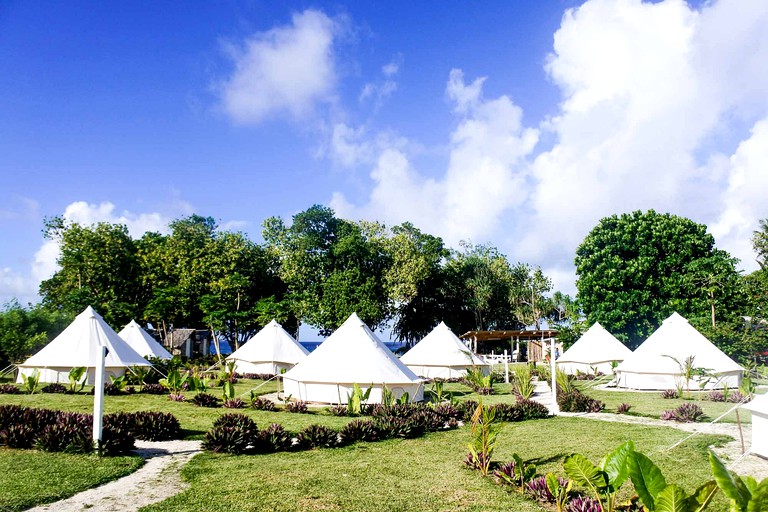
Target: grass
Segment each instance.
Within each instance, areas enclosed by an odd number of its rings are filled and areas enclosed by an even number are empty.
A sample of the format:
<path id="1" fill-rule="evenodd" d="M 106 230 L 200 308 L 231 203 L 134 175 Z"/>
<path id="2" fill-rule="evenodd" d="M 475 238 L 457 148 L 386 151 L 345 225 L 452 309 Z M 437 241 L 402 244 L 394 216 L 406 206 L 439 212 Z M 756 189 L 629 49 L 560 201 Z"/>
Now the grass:
<path id="1" fill-rule="evenodd" d="M 484 479 L 478 473 L 465 469 L 462 464 L 469 438 L 468 426 L 458 430 L 431 434 L 421 439 L 389 441 L 334 449 L 252 456 L 235 456 L 206 453 L 195 458 L 182 470 L 183 478 L 192 485 L 179 495 L 141 510 L 147 512 L 175 512 L 205 510 L 213 512 L 334 510 L 397 511 L 542 511 L 537 504 L 496 486 L 490 478 Z M 671 429 L 608 423 L 585 419 L 560 417 L 555 419 L 506 424 L 501 432 L 494 461 L 507 462 L 515 452 L 537 464 L 540 475 L 552 470 L 562 475 L 562 459 L 571 452 L 581 452 L 596 463 L 610 449 L 632 438 L 638 449 L 651 457 L 661 468 L 669 482 L 676 482 L 690 492 L 709 477 L 705 446 L 725 440 L 715 436 L 698 436 L 670 452 L 663 451 L 680 438 L 680 433 Z M 710 511 L 728 510 L 721 497 Z"/>
<path id="2" fill-rule="evenodd" d="M 241 510 L 362 510 L 441 511 L 518 510 L 524 512 L 542 510 L 538 505 L 502 489 L 461 465 L 469 438 L 468 426 L 454 431 L 435 433 L 416 440 L 396 440 L 334 449 L 252 456 L 233 456 L 205 453 L 196 457 L 183 469 L 183 478 L 192 485 L 184 492 L 145 510 L 154 511 L 204 510 L 234 512 Z M 690 492 L 709 477 L 706 446 L 724 440 L 714 436 L 696 436 L 669 453 L 664 449 L 680 439 L 682 433 L 672 429 L 603 422 L 581 418 L 561 418 L 504 425 L 494 459 L 506 463 L 515 451 L 538 465 L 540 475 L 552 470 L 562 474 L 561 462 L 567 454 L 578 451 L 597 463 L 606 452 L 630 438 L 659 465 L 669 481 L 678 483 Z M 42 453 L 31 451 L 0 450 L 0 504 L 10 504 L 13 510 L 61 498 L 129 473 L 141 465 L 137 458 L 101 459 L 90 456 Z M 191 404 L 168 401 L 166 395 L 105 396 L 106 412 L 148 410 L 171 412 L 179 419 L 188 438 L 200 438 L 218 416 L 227 412 L 241 412 L 253 418 L 261 428 L 276 421 L 294 432 L 314 422 L 338 429 L 351 419 L 331 416 L 325 408 L 311 414 L 200 408 Z M 658 393 L 617 392 L 590 389 L 586 393 L 607 403 L 610 411 L 623 401 L 633 405 L 632 412 L 657 417 L 664 410 L 676 407 L 682 400 L 663 400 Z M 84 412 L 92 411 L 92 395 L 35 395 L 0 395 L 0 402 Z M 511 385 L 497 383 L 494 395 L 480 397 L 461 384 L 446 384 L 446 389 L 460 399 L 482 400 L 487 404 L 515 401 Z M 246 394 L 260 381 L 242 381 L 236 385 L 237 395 Z M 728 405 L 701 401 L 708 415 L 717 413 L 711 406 L 729 407 Z M 271 382 L 257 392 L 274 392 L 277 386 Z M 33 469 L 34 479 L 17 468 L 28 466 Z M 727 510 L 723 500 L 710 510 Z M 219 397 L 221 388 L 209 391 Z"/>
<path id="3" fill-rule="evenodd" d="M 131 473 L 140 467 L 144 461 L 139 456 L 119 457 L 103 457 L 39 452 L 31 450 L 19 450 L 1 449 L 0 454 L 0 511 L 6 512 L 23 510 L 32 506 L 56 501 Z"/>
<path id="4" fill-rule="evenodd" d="M 715 402 L 702 399 L 709 392 L 691 392 L 691 399 L 662 399 L 660 392 L 647 392 L 604 390 L 593 388 L 588 388 L 583 391 L 591 397 L 605 402 L 606 406 L 605 412 L 615 413 L 618 405 L 622 403 L 627 403 L 631 405 L 630 414 L 655 418 L 659 418 L 664 411 L 676 408 L 685 403 L 694 403 L 700 406 L 707 417 L 706 421 L 711 421 L 733 408 L 735 403 Z M 751 413 L 746 410 L 740 410 L 739 416 L 742 423 L 751 423 Z M 732 411 L 718 421 L 735 423 L 737 419 L 736 412 Z"/>

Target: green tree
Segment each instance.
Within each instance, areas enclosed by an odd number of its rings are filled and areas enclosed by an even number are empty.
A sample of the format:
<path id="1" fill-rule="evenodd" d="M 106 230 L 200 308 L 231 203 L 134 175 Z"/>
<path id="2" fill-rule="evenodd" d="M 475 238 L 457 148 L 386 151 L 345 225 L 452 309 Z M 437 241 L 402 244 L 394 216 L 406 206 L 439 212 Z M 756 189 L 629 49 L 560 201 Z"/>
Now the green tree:
<path id="1" fill-rule="evenodd" d="M 526 263 L 518 263 L 512 269 L 512 282 L 510 288 L 510 299 L 516 319 L 524 325 L 535 326 L 536 330 L 540 330 L 541 320 L 548 316 L 553 307 L 552 301 L 544 296 L 552 290 L 552 282 L 542 271 L 540 267 L 530 265 Z"/>
<path id="2" fill-rule="evenodd" d="M 121 325 L 136 317 L 143 308 L 139 268 L 136 252 L 136 245 L 128 233 L 126 226 L 106 223 L 99 223 L 92 226 L 82 226 L 76 223 L 70 223 L 59 217 L 45 220 L 44 237 L 59 242 L 60 252 L 57 261 L 60 269 L 51 277 L 40 284 L 40 293 L 46 306 L 60 310 L 70 315 L 76 315 L 88 306 L 93 306 L 111 325 Z"/>
<path id="3" fill-rule="evenodd" d="M 756 261 L 760 264 L 761 269 L 766 270 L 768 269 L 768 219 L 763 219 L 759 221 L 759 229 L 753 232 L 752 242 L 753 248 L 757 254 Z"/>
<path id="4" fill-rule="evenodd" d="M 675 311 L 687 317 L 709 316 L 711 309 L 710 292 L 690 284 L 709 270 L 711 262 L 726 263 L 730 261 L 725 253 L 716 251 L 713 237 L 708 233 L 705 226 L 685 218 L 649 211 L 603 217 L 578 248 L 575 261 L 577 276 L 578 299 L 590 324 L 598 321 L 633 349 L 659 326 L 662 320 Z M 723 302 L 729 302 L 737 290 L 724 289 L 720 291 Z"/>
<path id="5" fill-rule="evenodd" d="M 5 304 L 0 312 L 0 369 L 14 362 L 19 362 L 36 352 L 62 331 L 73 318 L 61 311 L 51 310 L 39 304 L 34 306 L 23 307 L 14 299 Z"/>
<path id="6" fill-rule="evenodd" d="M 393 332 L 399 340 L 410 346 L 428 334 L 447 314 L 446 302 L 444 294 L 445 276 L 442 265 L 444 260 L 450 255 L 441 238 L 424 233 L 409 222 L 391 228 L 391 235 L 382 239 L 391 262 L 384 276 L 384 281 L 393 310 Z"/>
<path id="7" fill-rule="evenodd" d="M 280 276 L 289 288 L 286 298 L 296 317 L 318 328 L 322 334 L 328 334 L 339 326 L 355 310 L 362 320 L 373 329 L 380 327 L 390 316 L 389 302 L 383 277 L 390 264 L 383 240 L 383 226 L 371 223 L 355 223 L 337 218 L 331 208 L 315 205 L 294 216 L 290 228 L 279 218 L 268 218 L 264 224 L 263 235 L 269 251 L 279 260 Z"/>

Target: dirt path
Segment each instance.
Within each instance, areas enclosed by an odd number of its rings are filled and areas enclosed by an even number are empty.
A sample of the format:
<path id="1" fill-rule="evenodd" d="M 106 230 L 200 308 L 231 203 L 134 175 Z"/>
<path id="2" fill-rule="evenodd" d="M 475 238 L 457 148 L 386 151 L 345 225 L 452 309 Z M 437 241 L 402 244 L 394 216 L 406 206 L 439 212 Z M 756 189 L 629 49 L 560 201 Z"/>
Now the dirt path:
<path id="1" fill-rule="evenodd" d="M 51 511 L 60 512 L 71 512 L 87 510 L 94 512 L 131 512 L 151 504 L 159 502 L 183 491 L 187 486 L 181 479 L 180 470 L 193 456 L 201 452 L 201 441 L 176 441 L 156 442 L 136 441 L 137 454 L 147 459 L 146 463 L 139 469 L 133 473 L 117 480 L 77 494 L 69 498 L 46 505 L 28 509 L 35 512 Z"/>
<path id="2" fill-rule="evenodd" d="M 733 440 L 720 447 L 713 447 L 713 451 L 728 465 L 730 469 L 741 475 L 749 475 L 759 479 L 768 478 L 768 460 L 751 454 L 743 456 L 742 443 L 742 435 L 745 450 L 750 451 L 752 429 L 751 424 L 742 424 L 742 430 L 740 434 L 738 425 L 734 423 L 681 423 L 643 417 L 604 413 L 559 413 L 559 415 L 577 417 L 599 421 L 617 422 L 674 428 L 689 433 L 700 433 L 730 436 Z M 549 407 L 552 403 L 552 396 L 550 386 L 542 382 L 536 382 L 533 399 Z M 682 440 L 688 435 L 683 433 L 680 438 Z"/>

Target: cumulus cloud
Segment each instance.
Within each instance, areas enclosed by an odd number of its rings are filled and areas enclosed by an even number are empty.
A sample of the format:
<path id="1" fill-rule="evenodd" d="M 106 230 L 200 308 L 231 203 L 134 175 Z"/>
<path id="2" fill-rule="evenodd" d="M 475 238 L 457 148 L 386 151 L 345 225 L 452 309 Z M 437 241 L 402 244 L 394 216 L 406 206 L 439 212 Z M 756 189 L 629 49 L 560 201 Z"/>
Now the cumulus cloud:
<path id="1" fill-rule="evenodd" d="M 399 72 L 402 61 L 402 55 L 398 54 L 387 64 L 381 67 L 382 78 L 375 82 L 369 82 L 364 85 L 358 99 L 361 102 L 372 100 L 376 109 L 380 108 L 386 99 L 394 93 L 398 89 L 398 84 L 395 78 Z"/>
<path id="2" fill-rule="evenodd" d="M 118 211 L 113 203 L 107 201 L 96 204 L 87 203 L 83 200 L 68 204 L 61 216 L 66 221 L 86 225 L 91 225 L 101 222 L 125 225 L 133 238 L 140 238 L 145 232 L 154 231 L 164 233 L 168 232 L 168 224 L 173 218 L 164 214 L 155 212 L 147 213 L 134 213 L 126 210 Z M 54 240 L 45 240 L 35 253 L 30 268 L 25 272 L 7 268 L 0 269 L 0 300 L 4 301 L 16 296 L 22 303 L 38 301 L 37 293 L 40 282 L 51 277 L 58 269 L 57 260 L 59 253 L 59 244 Z M 176 198 L 173 203 L 174 213 L 190 214 L 188 203 Z"/>
<path id="3" fill-rule="evenodd" d="M 448 167 L 444 176 L 437 179 L 427 177 L 414 168 L 405 148 L 381 147 L 370 177 L 375 184 L 366 204 L 356 205 L 337 192 L 331 202 L 340 215 L 355 218 L 377 218 L 389 223 L 397 223 L 409 220 L 442 235 L 452 244 L 462 239 L 483 237 L 498 227 L 500 213 L 512 203 L 515 197 L 528 195 L 522 159 L 535 147 L 538 134 L 536 130 L 524 128 L 521 123 L 522 111 L 506 96 L 488 100 L 482 97 L 482 78 L 466 85 L 460 70 L 452 70 L 445 93 L 455 104 L 459 122 L 452 134 L 448 158 Z"/>
<path id="4" fill-rule="evenodd" d="M 371 166 L 372 192 L 360 205 L 336 193 L 331 203 L 342 215 L 382 219 L 390 223 L 409 220 L 452 243 L 462 238 L 494 240 L 510 257 L 541 265 L 554 275 L 560 288 L 573 292 L 575 248 L 602 216 L 649 208 L 684 216 L 709 225 L 720 246 L 742 260 L 745 270 L 756 268 L 748 240 L 759 219 L 768 217 L 763 192 L 768 189 L 768 66 L 768 3 L 761 0 L 720 0 L 695 8 L 679 0 L 645 3 L 639 0 L 591 0 L 565 13 L 543 70 L 563 94 L 557 114 L 538 123 L 551 143 L 535 152 L 538 130 L 522 126 L 520 109 L 506 96 L 488 100 L 483 94 L 484 77 L 467 82 L 459 70 L 451 71 L 445 93 L 459 122 L 450 135 L 448 165 L 442 169 L 417 169 L 407 150 L 374 147 L 375 159 Z M 366 148 L 364 138 L 357 133 L 355 148 Z"/>
<path id="5" fill-rule="evenodd" d="M 255 34 L 240 44 L 230 44 L 225 48 L 234 65 L 234 72 L 218 86 L 223 109 L 232 120 L 239 123 L 258 123 L 270 116 L 287 113 L 295 118 L 302 118 L 310 114 L 318 102 L 329 101 L 332 97 L 335 84 L 337 79 L 333 53 L 334 43 L 341 31 L 341 24 L 318 10 L 307 10 L 294 14 L 290 24 Z"/>

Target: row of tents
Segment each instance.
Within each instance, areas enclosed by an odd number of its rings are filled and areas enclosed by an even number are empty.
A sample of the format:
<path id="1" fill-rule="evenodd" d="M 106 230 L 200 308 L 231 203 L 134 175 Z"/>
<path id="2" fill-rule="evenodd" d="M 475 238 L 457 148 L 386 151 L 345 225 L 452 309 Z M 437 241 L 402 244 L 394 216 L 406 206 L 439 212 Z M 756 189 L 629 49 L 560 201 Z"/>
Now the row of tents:
<path id="1" fill-rule="evenodd" d="M 741 384 L 744 368 L 730 358 L 697 330 L 683 316 L 674 313 L 633 352 L 611 334 L 598 323 L 593 324 L 584 335 L 557 359 L 558 367 L 570 374 L 579 372 L 608 374 L 615 373 L 617 386 L 630 389 L 653 390 L 673 389 L 679 385 L 685 365 L 695 369 L 697 385 L 705 389 L 728 387 L 737 389 Z"/>

